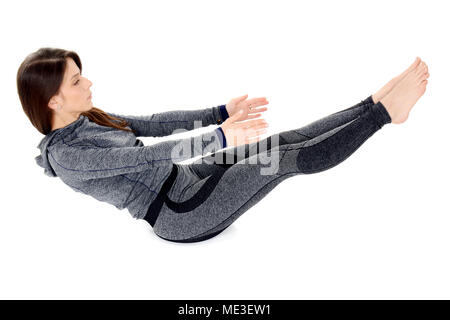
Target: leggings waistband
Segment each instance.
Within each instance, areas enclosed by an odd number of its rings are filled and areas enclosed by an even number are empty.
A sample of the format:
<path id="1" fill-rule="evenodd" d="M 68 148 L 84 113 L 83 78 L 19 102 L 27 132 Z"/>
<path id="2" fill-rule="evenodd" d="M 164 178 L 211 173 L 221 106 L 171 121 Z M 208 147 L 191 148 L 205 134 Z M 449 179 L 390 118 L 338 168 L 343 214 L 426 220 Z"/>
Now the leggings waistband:
<path id="1" fill-rule="evenodd" d="M 153 227 L 159 215 L 161 209 L 163 205 L 166 200 L 168 192 L 172 186 L 177 176 L 178 170 L 177 164 L 173 163 L 172 171 L 169 176 L 164 183 L 162 187 L 157 196 L 150 205 L 144 218 L 149 224 Z"/>

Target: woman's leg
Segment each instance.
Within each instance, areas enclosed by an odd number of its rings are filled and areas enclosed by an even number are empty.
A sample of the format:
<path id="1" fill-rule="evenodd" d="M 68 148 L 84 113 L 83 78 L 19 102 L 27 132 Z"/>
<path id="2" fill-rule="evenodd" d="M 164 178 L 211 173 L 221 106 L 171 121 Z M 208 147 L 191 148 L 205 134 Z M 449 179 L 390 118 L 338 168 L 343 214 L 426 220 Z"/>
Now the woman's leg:
<path id="1" fill-rule="evenodd" d="M 316 137 L 340 126 L 354 119 L 368 108 L 368 106 L 374 104 L 372 97 L 370 96 L 353 106 L 337 112 L 315 121 L 301 128 L 289 130 L 274 134 L 260 141 L 231 148 L 219 151 L 199 159 L 199 161 L 211 164 L 215 164 L 227 168 L 236 163 L 250 156 L 270 149 L 278 145 L 299 143 Z M 196 166 L 201 170 L 202 166 Z M 203 171 L 208 170 L 203 168 Z"/>
<path id="2" fill-rule="evenodd" d="M 346 109 L 319 120 L 299 129 L 286 131 L 290 134 L 282 135 L 286 143 L 278 145 L 258 154 L 249 154 L 248 158 L 242 159 L 233 165 L 222 167 L 214 166 L 214 173 L 206 178 L 197 180 L 187 189 L 182 186 L 177 186 L 168 193 L 168 201 L 164 204 L 153 228 L 158 236 L 167 240 L 179 242 L 195 242 L 208 239 L 221 232 L 234 222 L 237 218 L 254 205 L 284 180 L 295 175 L 319 172 L 330 168 L 342 162 L 354 152 L 371 136 L 386 124 L 392 121 L 382 102 L 374 104 L 365 104 Z M 276 170 L 270 170 L 272 174 L 267 174 L 267 167 L 258 160 L 263 153 L 276 163 Z M 184 189 L 184 193 L 180 195 L 179 191 Z"/>

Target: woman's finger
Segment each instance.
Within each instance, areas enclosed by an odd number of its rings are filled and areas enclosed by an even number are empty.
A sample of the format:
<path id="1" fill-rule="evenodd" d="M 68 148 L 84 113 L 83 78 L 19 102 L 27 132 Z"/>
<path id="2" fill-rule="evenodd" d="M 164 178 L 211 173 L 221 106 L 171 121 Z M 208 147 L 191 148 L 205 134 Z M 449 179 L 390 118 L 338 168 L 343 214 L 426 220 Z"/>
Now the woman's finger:
<path id="1" fill-rule="evenodd" d="M 264 103 L 266 102 L 268 103 L 266 98 L 264 97 L 260 98 L 254 98 L 246 101 L 249 103 L 254 104 Z"/>
<path id="2" fill-rule="evenodd" d="M 255 142 L 259 142 L 260 141 L 260 137 L 255 137 L 253 138 L 246 138 L 245 141 L 246 144 L 250 144 Z"/>
<path id="3" fill-rule="evenodd" d="M 270 125 L 267 123 L 263 123 L 261 124 L 260 124 L 256 126 L 255 125 L 255 129 L 266 128 Z"/>
<path id="4" fill-rule="evenodd" d="M 247 130 L 251 130 L 256 131 L 260 129 L 264 129 L 268 127 L 269 126 L 267 122 L 262 123 L 258 124 L 246 129 Z"/>
<path id="5" fill-rule="evenodd" d="M 254 136 L 258 136 L 263 134 L 267 132 L 267 129 L 263 128 L 258 129 L 254 130 Z"/>
<path id="6" fill-rule="evenodd" d="M 263 119 L 258 119 L 250 120 L 244 119 L 246 120 L 239 121 L 235 121 L 234 124 L 235 128 L 245 129 L 253 126 L 256 124 L 261 123 L 262 120 L 263 122 Z"/>
<path id="7" fill-rule="evenodd" d="M 262 119 L 257 119 L 243 122 L 238 124 L 239 127 L 244 129 L 251 128 L 260 124 L 267 123 L 265 120 L 261 118 Z"/>
<path id="8" fill-rule="evenodd" d="M 261 114 L 257 114 L 250 116 L 250 115 L 247 117 L 247 121 L 249 119 L 253 119 L 261 116 Z"/>
<path id="9" fill-rule="evenodd" d="M 245 131 L 245 136 L 250 138 L 254 137 L 259 136 L 267 132 L 268 131 L 264 128 L 259 128 L 261 129 L 249 129 Z"/>
<path id="10" fill-rule="evenodd" d="M 233 98 L 234 102 L 235 102 L 237 103 L 244 100 L 248 97 L 248 94 L 241 96 L 234 99 Z"/>
<path id="11" fill-rule="evenodd" d="M 244 103 L 247 103 L 247 106 L 250 107 L 254 108 L 260 106 L 267 105 L 268 103 L 267 101 L 257 102 L 252 102 L 248 103 L 247 101 Z"/>
<path id="12" fill-rule="evenodd" d="M 249 110 L 249 113 L 263 112 L 268 110 L 268 108 L 267 107 L 259 108 L 253 108 L 253 107 L 252 105 L 252 109 Z"/>

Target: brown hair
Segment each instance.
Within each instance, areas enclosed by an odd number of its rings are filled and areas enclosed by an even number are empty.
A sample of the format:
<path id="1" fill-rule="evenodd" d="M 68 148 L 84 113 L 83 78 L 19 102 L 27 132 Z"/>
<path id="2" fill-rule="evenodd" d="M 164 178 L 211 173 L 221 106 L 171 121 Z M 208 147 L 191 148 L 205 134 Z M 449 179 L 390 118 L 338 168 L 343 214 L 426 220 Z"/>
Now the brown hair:
<path id="1" fill-rule="evenodd" d="M 44 47 L 28 55 L 19 67 L 17 74 L 17 88 L 21 104 L 25 113 L 33 125 L 40 132 L 45 135 L 51 132 L 51 123 L 53 112 L 48 106 L 50 99 L 59 92 L 64 76 L 67 65 L 67 58 L 72 58 L 80 70 L 81 74 L 82 64 L 77 52 L 61 49 Z M 90 111 L 80 113 L 92 121 L 100 125 L 114 128 L 135 133 L 135 130 L 131 130 L 125 127 L 129 124 L 125 120 L 112 116 L 97 108 L 93 107 Z"/>

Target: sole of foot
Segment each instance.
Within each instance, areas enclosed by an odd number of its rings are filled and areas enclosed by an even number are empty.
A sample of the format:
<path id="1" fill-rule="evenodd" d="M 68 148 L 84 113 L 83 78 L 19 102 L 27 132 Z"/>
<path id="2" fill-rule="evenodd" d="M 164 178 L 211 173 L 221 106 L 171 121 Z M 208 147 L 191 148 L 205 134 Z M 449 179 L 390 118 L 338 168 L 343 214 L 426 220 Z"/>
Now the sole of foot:
<path id="1" fill-rule="evenodd" d="M 380 100 L 391 117 L 392 123 L 399 124 L 406 121 L 412 108 L 421 96 L 425 93 L 428 82 L 427 78 L 429 77 L 428 68 L 424 61 L 422 61 L 411 70 L 382 98 Z"/>

